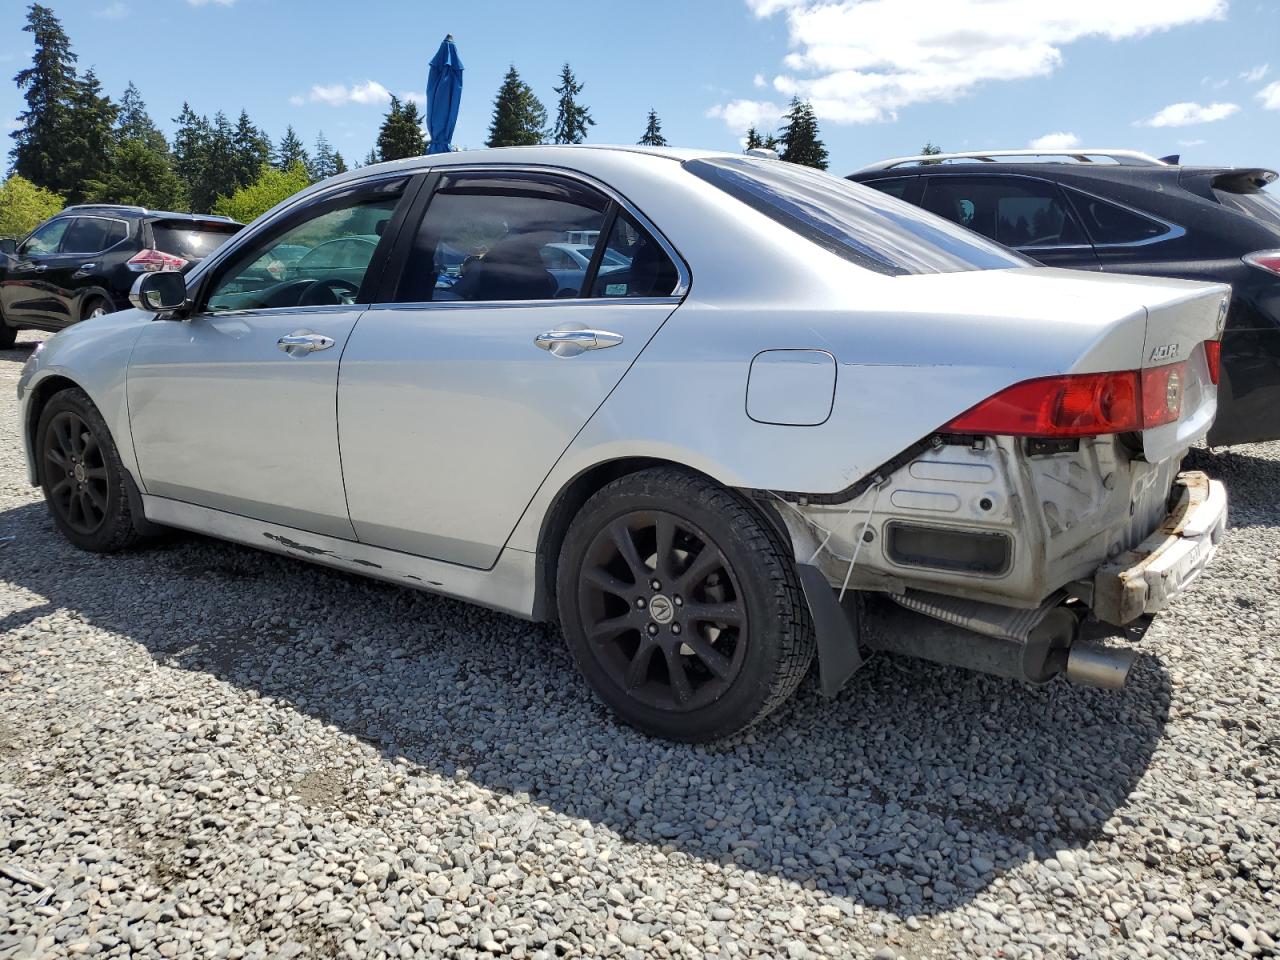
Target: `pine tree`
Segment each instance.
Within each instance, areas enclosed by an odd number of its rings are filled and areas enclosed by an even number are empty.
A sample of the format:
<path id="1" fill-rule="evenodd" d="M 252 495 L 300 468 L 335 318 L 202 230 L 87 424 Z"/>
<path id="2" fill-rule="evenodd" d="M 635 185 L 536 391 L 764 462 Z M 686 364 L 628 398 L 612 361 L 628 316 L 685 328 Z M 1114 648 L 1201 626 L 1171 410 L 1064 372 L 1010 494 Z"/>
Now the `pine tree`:
<path id="1" fill-rule="evenodd" d="M 509 69 L 495 99 L 493 117 L 486 146 L 494 147 L 536 145 L 544 141 L 546 134 L 547 113 L 544 107 L 527 84 L 521 80 L 513 64 Z"/>
<path id="2" fill-rule="evenodd" d="M 134 83 L 130 81 L 119 103 L 116 127 L 117 138 L 120 142 L 131 140 L 141 141 L 158 153 L 168 154 L 169 146 L 164 135 L 155 124 L 149 114 L 139 91 Z"/>
<path id="3" fill-rule="evenodd" d="M 751 126 L 746 133 L 744 150 L 758 149 L 764 146 L 764 140 L 755 126 Z"/>
<path id="4" fill-rule="evenodd" d="M 103 179 L 108 173 L 116 140 L 114 128 L 117 116 L 117 108 L 103 92 L 95 71 L 91 69 L 76 83 L 71 97 L 66 129 L 69 151 L 61 167 L 60 174 L 67 185 L 64 193 L 70 205 L 84 200 L 86 183 Z"/>
<path id="5" fill-rule="evenodd" d="M 646 129 L 642 138 L 638 141 L 638 145 L 643 145 L 659 147 L 667 145 L 667 141 L 661 132 L 661 124 L 655 110 L 650 108 Z"/>
<path id="6" fill-rule="evenodd" d="M 579 144 L 585 141 L 589 127 L 596 124 L 587 107 L 578 103 L 577 98 L 584 88 L 583 84 L 577 82 L 567 61 L 562 67 L 561 85 L 553 88 L 560 96 L 553 136 L 554 142 L 558 144 Z"/>
<path id="7" fill-rule="evenodd" d="M 13 172 L 40 187 L 63 194 L 72 184 L 64 169 L 67 159 L 73 152 L 70 141 L 69 116 L 78 81 L 75 66 L 77 57 L 71 50 L 69 39 L 52 10 L 34 2 L 29 8 L 24 32 L 32 34 L 35 48 L 31 66 L 19 72 L 14 79 L 26 99 L 27 109 L 19 116 L 19 127 L 11 133 L 16 143 L 10 154 L 13 161 Z"/>
<path id="8" fill-rule="evenodd" d="M 934 156 L 943 153 L 943 150 L 940 146 L 936 145 L 930 140 L 921 148 L 920 155 L 925 156 Z"/>
<path id="9" fill-rule="evenodd" d="M 246 111 L 242 109 L 232 136 L 234 158 L 235 180 L 237 188 L 243 188 L 255 182 L 259 177 L 264 166 L 270 164 L 271 154 L 271 140 L 260 128 L 253 124 Z"/>
<path id="10" fill-rule="evenodd" d="M 421 118 L 415 103 L 402 104 L 399 98 L 392 95 L 390 109 L 381 126 L 377 141 L 378 156 L 381 161 L 386 161 L 422 155 L 425 151 L 426 146 L 421 127 Z"/>
<path id="11" fill-rule="evenodd" d="M 329 178 L 343 171 L 338 168 L 341 158 L 331 146 L 324 134 L 320 131 L 315 142 L 309 173 L 313 181 L 317 181 Z"/>
<path id="12" fill-rule="evenodd" d="M 376 149 L 371 149 L 363 162 L 362 166 L 367 166 L 379 163 L 380 161 Z"/>
<path id="13" fill-rule="evenodd" d="M 297 163 L 302 163 L 304 167 L 309 167 L 310 159 L 304 146 L 293 127 L 289 125 L 280 143 L 276 156 L 274 165 L 281 171 L 288 171 Z"/>
<path id="14" fill-rule="evenodd" d="M 334 175 L 347 172 L 349 168 L 344 159 L 339 151 L 335 150 L 333 156 Z"/>
<path id="15" fill-rule="evenodd" d="M 126 139 L 116 144 L 112 152 L 111 162 L 102 180 L 88 180 L 84 186 L 84 198 L 87 202 L 132 204 L 154 209 L 170 210 L 179 209 L 186 205 L 185 188 L 173 170 L 168 154 L 158 152 L 144 139 Z"/>
<path id="16" fill-rule="evenodd" d="M 207 118 L 197 116 L 188 103 L 184 101 L 182 110 L 174 122 L 176 126 L 172 147 L 174 171 L 184 186 L 190 208 L 194 210 L 195 196 L 203 174 L 207 142 L 211 132 Z"/>
<path id="17" fill-rule="evenodd" d="M 788 112 L 784 118 L 785 122 L 777 141 L 782 147 L 780 160 L 825 170 L 828 165 L 828 153 L 823 142 L 817 137 L 819 133 L 816 116 L 810 103 L 793 96 Z"/>
<path id="18" fill-rule="evenodd" d="M 218 199 L 233 194 L 240 185 L 237 158 L 235 148 L 235 130 L 225 113 L 219 111 L 214 117 L 203 147 L 201 180 L 197 188 L 192 189 L 191 203 L 195 212 L 211 212 Z"/>

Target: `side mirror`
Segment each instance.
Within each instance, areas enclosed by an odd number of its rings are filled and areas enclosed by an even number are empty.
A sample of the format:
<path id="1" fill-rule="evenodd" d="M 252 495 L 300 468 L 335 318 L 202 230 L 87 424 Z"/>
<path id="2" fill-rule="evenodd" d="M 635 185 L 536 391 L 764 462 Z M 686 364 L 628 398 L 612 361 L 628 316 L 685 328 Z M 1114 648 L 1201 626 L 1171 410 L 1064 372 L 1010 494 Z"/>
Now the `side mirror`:
<path id="1" fill-rule="evenodd" d="M 17 240 L 10 238 L 2 238 L 0 241 L 0 253 L 10 256 L 16 255 L 18 244 Z"/>
<path id="2" fill-rule="evenodd" d="M 188 303 L 185 276 L 177 272 L 154 272 L 144 274 L 136 280 L 129 295 L 130 304 L 139 309 L 160 314 L 170 314 L 184 308 Z"/>

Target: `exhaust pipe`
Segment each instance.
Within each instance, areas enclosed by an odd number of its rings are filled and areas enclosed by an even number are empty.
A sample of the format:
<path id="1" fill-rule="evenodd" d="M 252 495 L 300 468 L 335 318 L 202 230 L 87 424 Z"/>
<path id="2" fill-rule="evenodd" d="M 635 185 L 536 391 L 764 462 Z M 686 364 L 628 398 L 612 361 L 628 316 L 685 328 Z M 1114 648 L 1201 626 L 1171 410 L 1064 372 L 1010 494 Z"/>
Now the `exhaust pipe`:
<path id="1" fill-rule="evenodd" d="M 1137 658 L 1136 651 L 1101 647 L 1085 642 L 1077 642 L 1069 650 L 1065 674 L 1070 682 L 1104 689 L 1117 690 L 1124 687 L 1130 669 Z"/>
<path id="2" fill-rule="evenodd" d="M 899 598 L 867 597 L 862 613 L 861 636 L 871 649 L 897 653 L 1037 684 L 1044 683 L 1060 674 L 1073 683 L 1111 689 L 1122 688 L 1137 654 L 1127 650 L 1106 648 L 1080 641 L 1080 617 L 1054 597 L 1037 611 L 1020 610 L 911 590 Z"/>

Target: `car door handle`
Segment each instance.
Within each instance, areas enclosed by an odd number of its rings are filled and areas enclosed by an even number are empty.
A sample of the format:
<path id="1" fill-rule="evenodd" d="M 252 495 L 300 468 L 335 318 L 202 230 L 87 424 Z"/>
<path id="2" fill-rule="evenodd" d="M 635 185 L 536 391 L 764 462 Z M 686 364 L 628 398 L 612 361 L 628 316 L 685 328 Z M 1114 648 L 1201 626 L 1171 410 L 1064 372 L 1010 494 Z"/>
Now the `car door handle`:
<path id="1" fill-rule="evenodd" d="M 334 346 L 336 341 L 332 338 L 324 335 L 313 333 L 294 333 L 280 338 L 277 342 L 279 348 L 292 356 L 302 356 L 314 352 L 328 349 Z"/>
<path id="2" fill-rule="evenodd" d="M 96 263 L 83 263 L 72 277 L 79 278 L 89 275 L 90 272 L 96 269 Z"/>
<path id="3" fill-rule="evenodd" d="M 29 268 L 35 272 L 45 272 L 49 267 L 45 264 L 36 264 Z"/>
<path id="4" fill-rule="evenodd" d="M 608 348 L 622 343 L 624 339 L 622 335 L 607 331 L 590 329 L 556 329 L 539 334 L 534 341 L 537 346 L 559 357 L 574 356 L 585 351 Z"/>

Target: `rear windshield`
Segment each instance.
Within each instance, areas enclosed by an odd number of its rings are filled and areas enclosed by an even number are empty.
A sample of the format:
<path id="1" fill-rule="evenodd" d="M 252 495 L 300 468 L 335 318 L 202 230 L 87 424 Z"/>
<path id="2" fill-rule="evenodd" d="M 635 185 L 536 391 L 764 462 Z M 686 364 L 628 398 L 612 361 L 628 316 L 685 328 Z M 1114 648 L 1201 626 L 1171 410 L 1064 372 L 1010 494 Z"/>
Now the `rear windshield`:
<path id="1" fill-rule="evenodd" d="M 684 168 L 816 244 L 863 267 L 890 276 L 1030 266 L 1030 260 L 967 229 L 873 189 L 813 169 L 773 160 L 729 158 L 687 161 Z"/>
<path id="2" fill-rule="evenodd" d="M 1265 221 L 1272 225 L 1280 225 L 1280 198 L 1267 190 L 1238 193 L 1216 187 L 1215 192 L 1220 204 L 1257 219 Z"/>
<path id="3" fill-rule="evenodd" d="M 157 221 L 152 224 L 155 248 L 193 262 L 204 258 L 237 233 L 240 228 L 232 224 L 191 223 L 180 221 Z"/>

